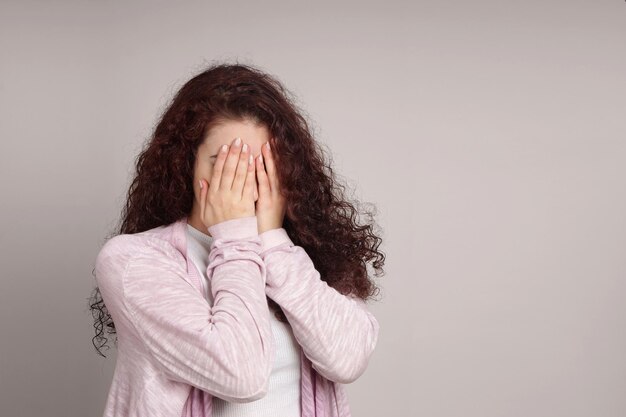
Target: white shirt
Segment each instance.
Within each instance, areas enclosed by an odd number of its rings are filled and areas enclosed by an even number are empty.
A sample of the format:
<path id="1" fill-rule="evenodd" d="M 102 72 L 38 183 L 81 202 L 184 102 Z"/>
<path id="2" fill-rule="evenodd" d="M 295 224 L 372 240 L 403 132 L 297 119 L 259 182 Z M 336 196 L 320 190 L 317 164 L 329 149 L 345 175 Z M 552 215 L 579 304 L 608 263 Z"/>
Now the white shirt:
<path id="1" fill-rule="evenodd" d="M 234 403 L 226 401 L 216 396 L 213 397 L 213 417 L 301 417 L 301 368 L 299 347 L 290 325 L 279 321 L 270 309 L 270 320 L 276 349 L 273 367 L 269 380 L 268 392 L 266 396 L 256 401 L 245 403 Z M 213 299 L 206 273 L 212 237 L 187 224 L 187 247 L 188 255 L 198 270 L 207 301 L 213 306 Z"/>

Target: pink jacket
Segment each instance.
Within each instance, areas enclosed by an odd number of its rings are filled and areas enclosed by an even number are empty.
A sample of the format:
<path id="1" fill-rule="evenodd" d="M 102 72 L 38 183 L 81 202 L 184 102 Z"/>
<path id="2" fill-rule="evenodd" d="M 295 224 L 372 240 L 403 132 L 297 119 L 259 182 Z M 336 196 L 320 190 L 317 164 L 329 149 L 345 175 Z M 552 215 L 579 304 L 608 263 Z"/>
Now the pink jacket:
<path id="1" fill-rule="evenodd" d="M 301 350 L 301 371 L 302 417 L 347 417 L 351 414 L 343 385 L 355 381 L 365 370 L 378 338 L 379 324 L 362 299 L 342 295 L 322 280 L 313 263 L 302 247 L 294 245 L 283 227 L 258 234 L 256 215 L 222 222 L 207 229 L 213 237 L 207 270 L 214 299 L 213 307 L 203 296 L 200 278 L 186 250 L 186 218 L 136 234 L 124 234 L 108 239 L 96 258 L 96 280 L 106 306 L 114 321 L 118 337 L 116 365 L 103 417 L 210 417 L 212 413 L 212 396 L 216 395 L 228 401 L 245 402 L 257 400 L 266 394 L 274 356 L 274 344 L 266 295 L 277 302 L 285 312 Z"/>

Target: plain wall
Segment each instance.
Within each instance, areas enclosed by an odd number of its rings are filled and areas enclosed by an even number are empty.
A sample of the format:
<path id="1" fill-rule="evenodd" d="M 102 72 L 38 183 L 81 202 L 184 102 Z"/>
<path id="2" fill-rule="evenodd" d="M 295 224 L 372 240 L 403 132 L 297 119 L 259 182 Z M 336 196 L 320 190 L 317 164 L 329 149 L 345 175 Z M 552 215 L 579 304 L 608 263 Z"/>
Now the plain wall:
<path id="1" fill-rule="evenodd" d="M 623 417 L 626 413 L 626 11 L 626 1 L 543 1 L 269 2 L 23 1 L 0 2 L 0 201 L 2 278 L 0 282 L 0 416 L 101 417 L 115 362 L 114 347 L 104 360 L 90 343 L 95 331 L 86 303 L 95 283 L 91 274 L 96 254 L 117 220 L 133 169 L 133 160 L 172 93 L 206 64 L 221 59 L 254 64 L 275 75 L 297 96 L 319 139 L 332 151 L 336 171 L 355 187 L 355 197 L 376 205 L 387 259 L 380 301 L 370 304 L 381 326 L 378 345 L 365 374 L 347 388 L 353 416 L 496 417 Z"/>

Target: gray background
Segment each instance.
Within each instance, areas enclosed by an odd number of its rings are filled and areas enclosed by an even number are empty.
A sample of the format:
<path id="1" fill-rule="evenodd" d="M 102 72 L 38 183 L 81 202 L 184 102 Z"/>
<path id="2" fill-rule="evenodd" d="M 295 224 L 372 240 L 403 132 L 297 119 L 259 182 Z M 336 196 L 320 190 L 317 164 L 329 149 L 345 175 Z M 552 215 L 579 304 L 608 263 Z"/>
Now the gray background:
<path id="1" fill-rule="evenodd" d="M 387 258 L 387 275 L 380 279 L 382 301 L 370 304 L 382 327 L 378 345 L 365 374 L 347 388 L 354 416 L 565 417 L 626 415 L 626 119 L 626 1 L 448 1 L 308 3 L 250 2 L 28 1 L 0 2 L 0 214 L 2 219 L 0 301 L 0 416 L 101 416 L 114 367 L 114 349 L 106 360 L 97 355 L 91 343 L 93 321 L 85 305 L 94 283 L 91 271 L 100 245 L 117 220 L 136 154 L 170 95 L 207 62 L 224 59 L 254 64 L 277 76 L 299 98 L 320 140 L 331 149 L 337 171 L 352 184 L 359 199 L 377 204 Z"/>

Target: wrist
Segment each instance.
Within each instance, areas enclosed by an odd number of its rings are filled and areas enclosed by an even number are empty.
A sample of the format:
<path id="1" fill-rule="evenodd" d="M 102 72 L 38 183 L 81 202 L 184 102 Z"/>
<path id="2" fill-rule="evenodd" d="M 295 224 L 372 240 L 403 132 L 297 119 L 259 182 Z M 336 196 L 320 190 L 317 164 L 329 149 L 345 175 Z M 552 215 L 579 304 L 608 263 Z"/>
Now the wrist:
<path id="1" fill-rule="evenodd" d="M 239 239 L 259 236 L 257 218 L 254 214 L 250 216 L 240 217 L 219 222 L 207 228 L 208 231 L 213 238 L 230 238 Z"/>
<path id="2" fill-rule="evenodd" d="M 289 246 L 293 246 L 294 244 L 283 227 L 279 227 L 277 228 L 269 229 L 259 233 L 259 235 L 261 242 L 261 253 L 262 253 L 274 247 L 284 243 L 289 243 Z"/>

